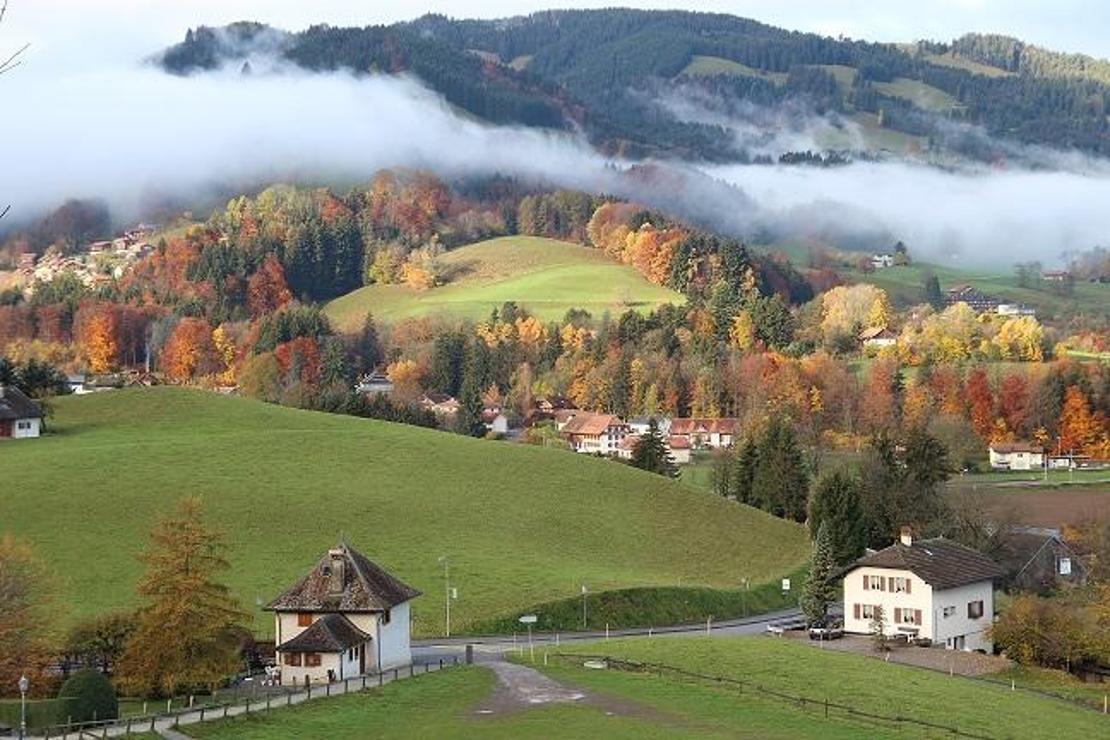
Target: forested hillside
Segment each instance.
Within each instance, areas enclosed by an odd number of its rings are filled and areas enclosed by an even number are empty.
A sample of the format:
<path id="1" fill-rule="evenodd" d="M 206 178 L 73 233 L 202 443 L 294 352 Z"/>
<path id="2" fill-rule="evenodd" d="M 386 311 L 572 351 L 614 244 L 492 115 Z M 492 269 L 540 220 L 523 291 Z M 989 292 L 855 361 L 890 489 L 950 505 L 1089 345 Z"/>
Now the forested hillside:
<path id="1" fill-rule="evenodd" d="M 865 116 L 869 124 L 921 137 L 928 147 L 946 148 L 985 160 L 1003 156 L 998 147 L 945 124 L 951 122 L 981 125 L 992 137 L 1110 154 L 1110 127 L 1106 116 L 1110 95 L 1110 65 L 1087 57 L 1052 53 L 1003 37 L 968 35 L 949 44 L 923 42 L 911 47 L 828 38 L 774 28 L 751 20 L 717 14 L 612 9 L 553 11 L 497 21 L 454 20 L 434 15 L 387 27 L 344 28 L 317 26 L 293 35 L 250 24 L 192 31 L 161 58 L 166 70 L 183 74 L 274 52 L 307 69 L 414 74 L 458 107 L 492 122 L 555 128 L 584 127 L 598 147 L 607 152 L 641 155 L 661 152 L 719 160 L 746 156 L 718 125 L 678 115 L 658 101 L 672 94 L 690 95 L 716 113 L 728 113 L 744 102 L 847 117 Z"/>

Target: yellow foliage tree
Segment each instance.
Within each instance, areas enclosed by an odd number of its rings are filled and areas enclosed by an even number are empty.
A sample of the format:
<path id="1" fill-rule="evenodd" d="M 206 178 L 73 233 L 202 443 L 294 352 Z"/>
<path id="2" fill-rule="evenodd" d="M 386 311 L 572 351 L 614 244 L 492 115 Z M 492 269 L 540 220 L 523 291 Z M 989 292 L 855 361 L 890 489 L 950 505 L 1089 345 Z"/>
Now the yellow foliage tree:
<path id="1" fill-rule="evenodd" d="M 385 373 L 393 385 L 393 397 L 400 401 L 405 402 L 413 401 L 419 397 L 421 392 L 420 382 L 423 374 L 420 366 L 414 361 L 410 359 L 402 359 L 389 364 Z"/>
<path id="2" fill-rule="evenodd" d="M 733 318 L 729 333 L 730 343 L 737 349 L 744 352 L 751 350 L 756 344 L 755 328 L 750 314 L 747 310 L 742 310 Z"/>
<path id="3" fill-rule="evenodd" d="M 993 343 L 998 350 L 1001 358 L 1005 360 L 1017 360 L 1031 362 L 1039 362 L 1043 360 L 1043 329 L 1035 317 L 1029 316 L 1009 318 L 1002 323 L 993 339 Z"/>
<path id="4" fill-rule="evenodd" d="M 235 381 L 235 374 L 236 348 L 235 343 L 229 336 L 223 324 L 213 330 L 212 335 L 213 343 L 216 349 L 216 353 L 223 366 L 217 381 L 224 385 L 232 385 Z"/>

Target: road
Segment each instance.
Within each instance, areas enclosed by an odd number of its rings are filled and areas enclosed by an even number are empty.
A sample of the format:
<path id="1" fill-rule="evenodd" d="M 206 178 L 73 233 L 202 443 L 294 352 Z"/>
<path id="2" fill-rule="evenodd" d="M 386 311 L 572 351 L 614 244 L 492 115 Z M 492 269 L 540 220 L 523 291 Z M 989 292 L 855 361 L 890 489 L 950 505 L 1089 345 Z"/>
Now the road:
<path id="1" fill-rule="evenodd" d="M 640 636 L 678 637 L 704 635 L 719 637 L 730 637 L 763 634 L 772 622 L 801 618 L 801 611 L 796 608 L 783 610 L 745 618 L 711 622 L 707 627 L 706 623 L 674 625 L 660 627 L 610 630 L 608 634 L 609 638 Z M 463 654 L 467 644 L 474 646 L 475 660 L 481 661 L 492 659 L 507 651 L 527 644 L 527 632 L 523 631 L 514 638 L 510 636 L 469 636 L 416 640 L 412 641 L 414 663 L 436 663 L 440 660 Z M 534 633 L 532 639 L 534 646 L 549 648 L 568 642 L 602 642 L 608 637 L 604 630 L 591 630 L 559 633 Z"/>

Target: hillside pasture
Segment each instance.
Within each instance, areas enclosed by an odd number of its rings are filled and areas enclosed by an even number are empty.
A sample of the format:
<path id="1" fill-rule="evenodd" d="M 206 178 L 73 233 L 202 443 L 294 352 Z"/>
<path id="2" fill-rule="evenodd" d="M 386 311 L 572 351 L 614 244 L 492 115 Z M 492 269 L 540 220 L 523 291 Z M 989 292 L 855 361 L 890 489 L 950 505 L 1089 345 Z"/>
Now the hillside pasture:
<path id="1" fill-rule="evenodd" d="M 680 74 L 691 77 L 709 77 L 720 75 L 761 78 L 780 85 L 786 83 L 787 73 L 763 71 L 732 60 L 714 56 L 695 55 Z"/>
<path id="2" fill-rule="evenodd" d="M 920 81 L 906 78 L 899 77 L 890 82 L 878 82 L 874 83 L 876 90 L 885 95 L 906 100 L 924 110 L 941 113 L 947 113 L 960 107 L 960 102 L 944 91 Z"/>
<path id="3" fill-rule="evenodd" d="M 467 438 L 438 431 L 294 409 L 186 389 L 158 387 L 58 399 L 47 437 L 0 444 L 0 529 L 28 539 L 57 575 L 63 627 L 81 618 L 136 604 L 135 587 L 149 530 L 186 495 L 198 495 L 230 546 L 228 582 L 265 635 L 273 623 L 259 607 L 292 584 L 340 537 L 427 594 L 414 603 L 415 632 L 426 635 L 442 633 L 443 554 L 450 558 L 451 580 L 460 593 L 452 608 L 453 633 L 534 605 L 574 596 L 585 583 L 592 594 L 619 588 L 677 586 L 737 589 L 739 572 L 758 585 L 801 568 L 810 553 L 804 528 L 687 486 L 613 462 L 553 449 Z"/>
<path id="4" fill-rule="evenodd" d="M 325 310 L 335 325 L 344 331 L 357 329 L 370 311 L 377 319 L 388 321 L 420 316 L 445 315 L 456 318 L 483 319 L 507 301 L 514 301 L 544 321 L 560 319 L 571 308 L 585 309 L 598 317 L 606 311 L 616 314 L 632 309 L 647 311 L 666 303 L 682 304 L 686 301 L 680 294 L 649 282 L 631 267 L 617 263 L 598 250 L 546 238 L 517 236 L 499 238 L 454 249 L 441 257 L 447 284 L 424 291 L 417 291 L 404 285 L 369 285 L 329 302 Z"/>

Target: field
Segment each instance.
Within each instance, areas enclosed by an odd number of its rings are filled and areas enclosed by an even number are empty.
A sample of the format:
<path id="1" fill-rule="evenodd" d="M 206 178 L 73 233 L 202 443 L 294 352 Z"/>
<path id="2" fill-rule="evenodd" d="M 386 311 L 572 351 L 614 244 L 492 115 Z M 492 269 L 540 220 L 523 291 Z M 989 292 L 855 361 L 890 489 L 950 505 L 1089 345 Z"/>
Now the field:
<path id="1" fill-rule="evenodd" d="M 958 268 L 923 263 L 907 266 L 881 269 L 869 274 L 850 272 L 856 280 L 872 283 L 886 290 L 896 304 L 904 306 L 923 302 L 924 277 L 927 272 L 936 273 L 943 291 L 965 282 L 987 294 L 1011 301 L 1025 304 L 1036 309 L 1040 318 L 1064 318 L 1077 313 L 1087 313 L 1097 315 L 1110 315 L 1110 285 L 1085 282 L 1076 282 L 1073 296 L 1063 296 L 1046 289 L 1020 287 L 1013 273 L 1002 273 L 974 267 Z"/>
<path id="2" fill-rule="evenodd" d="M 599 251 L 570 243 L 536 237 L 504 237 L 458 248 L 445 254 L 442 259 L 449 283 L 420 293 L 404 285 L 370 285 L 327 303 L 326 312 L 338 328 L 346 330 L 358 329 L 369 311 L 378 319 L 390 321 L 409 317 L 442 314 L 473 319 L 484 318 L 507 301 L 516 301 L 544 321 L 561 319 L 570 308 L 582 308 L 597 316 L 607 311 L 617 314 L 631 308 L 649 310 L 665 303 L 685 303 L 684 297 L 665 288 L 651 284 L 632 268 L 615 262 Z"/>
<path id="3" fill-rule="evenodd" d="M 614 588 L 676 586 L 736 589 L 742 574 L 756 586 L 800 568 L 809 553 L 804 529 L 695 489 L 615 463 L 543 448 L 472 439 L 431 430 L 292 409 L 197 391 L 163 387 L 62 398 L 55 401 L 54 433 L 37 440 L 0 444 L 0 520 L 4 528 L 29 539 L 63 581 L 59 585 L 66 622 L 114 608 L 131 606 L 147 531 L 183 495 L 198 494 L 230 543 L 228 583 L 258 618 L 258 628 L 269 632 L 272 623 L 256 609 L 302 575 L 341 536 L 429 595 L 414 603 L 415 630 L 422 635 L 442 632 L 442 554 L 450 555 L 452 583 L 460 592 L 452 610 L 454 632 L 526 607 L 576 595 L 584 582 L 593 595 Z"/>
<path id="4" fill-rule="evenodd" d="M 906 78 L 896 78 L 891 82 L 879 82 L 873 83 L 877 91 L 885 95 L 904 99 L 924 110 L 941 113 L 946 113 L 960 107 L 960 102 L 944 91 L 920 81 Z"/>
<path id="5" fill-rule="evenodd" d="M 979 63 L 950 52 L 942 55 L 934 54 L 925 54 L 925 60 L 933 64 L 965 70 L 972 73 L 990 77 L 1001 77 L 1012 76 L 1012 73 L 999 68 Z"/>
<path id="6" fill-rule="evenodd" d="M 375 737 L 606 738 L 875 738 L 952 736 L 940 730 L 871 720 L 834 708 L 825 716 L 824 699 L 870 713 L 907 716 L 987 737 L 1010 738 L 1098 737 L 1105 729 L 1106 717 L 1070 703 L 994 684 L 882 662 L 870 657 L 823 650 L 807 645 L 764 637 L 730 638 L 691 638 L 624 640 L 578 645 L 551 655 L 545 667 L 537 654 L 537 668 L 558 682 L 586 695 L 577 703 L 530 706 L 498 704 L 493 673 L 479 666 L 460 668 L 390 684 L 383 688 L 235 719 L 188 726 L 190 736 L 220 740 L 281 740 L 301 737 L 362 738 L 371 727 Z M 653 671 L 587 670 L 573 654 L 599 654 L 679 667 L 693 672 L 748 681 L 747 688 Z M 807 707 L 753 690 L 753 685 L 814 699 Z M 1051 689 L 1061 688 L 1054 679 L 1038 679 L 1038 684 Z"/>
<path id="7" fill-rule="evenodd" d="M 701 76 L 708 77 L 718 75 L 725 75 L 749 77 L 755 77 L 768 80 L 778 84 L 785 84 L 787 73 L 775 72 L 769 72 L 753 68 L 735 61 L 719 57 L 695 55 L 687 66 L 682 70 L 681 74 L 693 77 Z"/>
<path id="8" fill-rule="evenodd" d="M 1065 737 L 1094 737 L 1106 733 L 1107 719 L 1098 713 L 1073 707 L 1068 703 L 1023 692 L 1012 692 L 1007 687 L 885 662 L 866 656 L 818 649 L 808 644 L 770 638 L 711 638 L 700 637 L 679 640 L 637 639 L 565 648 L 564 653 L 601 654 L 643 662 L 660 663 L 703 674 L 743 679 L 782 692 L 848 704 L 864 711 L 900 714 L 994 737 L 1048 738 Z M 660 680 L 649 675 L 642 682 L 646 683 Z"/>

